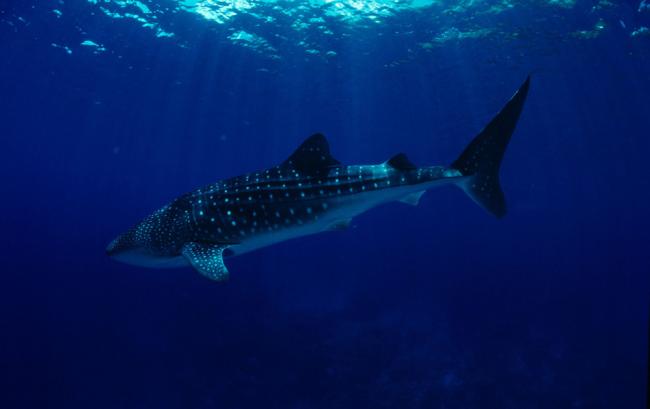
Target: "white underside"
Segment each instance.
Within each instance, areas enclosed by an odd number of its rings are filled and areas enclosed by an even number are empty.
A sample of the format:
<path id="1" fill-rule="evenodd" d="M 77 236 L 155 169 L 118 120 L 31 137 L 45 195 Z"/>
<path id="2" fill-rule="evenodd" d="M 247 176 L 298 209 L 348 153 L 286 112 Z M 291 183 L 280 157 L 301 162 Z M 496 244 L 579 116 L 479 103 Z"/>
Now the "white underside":
<path id="1" fill-rule="evenodd" d="M 330 200 L 333 204 L 331 211 L 321 215 L 317 220 L 302 225 L 298 225 L 265 234 L 259 234 L 239 244 L 228 247 L 235 255 L 239 255 L 291 239 L 314 234 L 330 230 L 335 226 L 375 207 L 385 203 L 400 200 L 414 193 L 424 191 L 450 182 L 446 180 L 441 180 L 420 184 L 352 195 Z"/>
<path id="2" fill-rule="evenodd" d="M 330 230 L 335 226 L 339 225 L 372 208 L 388 202 L 403 200 L 414 204 L 410 196 L 418 192 L 422 192 L 444 184 L 458 182 L 458 179 L 442 179 L 431 182 L 370 192 L 361 193 L 329 199 L 331 210 L 320 215 L 318 219 L 311 222 L 253 236 L 239 244 L 228 247 L 236 256 L 281 242 L 300 237 L 314 234 Z M 113 256 L 119 261 L 134 265 L 153 268 L 173 268 L 187 266 L 191 264 L 181 255 L 174 257 L 153 257 L 149 254 L 141 250 L 137 250 Z"/>
<path id="3" fill-rule="evenodd" d="M 188 266 L 189 262 L 183 256 L 167 257 L 154 257 L 149 253 L 139 250 L 125 252 L 112 256 L 115 260 L 128 264 L 142 267 L 155 268 L 175 268 Z"/>

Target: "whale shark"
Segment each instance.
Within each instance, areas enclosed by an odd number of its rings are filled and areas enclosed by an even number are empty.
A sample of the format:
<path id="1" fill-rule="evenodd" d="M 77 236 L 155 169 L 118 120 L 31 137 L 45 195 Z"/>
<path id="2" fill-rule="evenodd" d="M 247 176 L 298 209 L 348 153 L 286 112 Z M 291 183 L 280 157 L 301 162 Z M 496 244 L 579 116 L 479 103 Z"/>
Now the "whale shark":
<path id="1" fill-rule="evenodd" d="M 369 165 L 343 165 L 332 155 L 326 137 L 319 133 L 310 136 L 282 163 L 271 168 L 223 180 L 182 195 L 158 210 L 112 241 L 106 249 L 107 254 L 118 261 L 151 268 L 164 268 L 190 266 L 210 280 L 223 281 L 230 276 L 224 261 L 224 256 L 239 255 L 280 242 L 325 231 L 345 229 L 354 217 L 384 203 L 398 200 L 415 206 L 427 190 L 446 185 L 457 185 L 480 206 L 498 218 L 506 215 L 506 201 L 499 182 L 499 169 L 507 146 L 514 131 L 527 97 L 530 81 L 528 76 L 515 94 L 450 165 L 418 167 L 401 152 L 382 163 Z"/>

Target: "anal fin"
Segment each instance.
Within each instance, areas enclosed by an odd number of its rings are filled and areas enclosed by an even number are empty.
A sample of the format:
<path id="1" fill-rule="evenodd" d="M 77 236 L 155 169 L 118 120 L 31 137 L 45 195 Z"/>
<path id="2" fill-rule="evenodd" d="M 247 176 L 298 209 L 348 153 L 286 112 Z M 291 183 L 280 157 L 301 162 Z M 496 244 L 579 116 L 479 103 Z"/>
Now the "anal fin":
<path id="1" fill-rule="evenodd" d="M 342 219 L 334 222 L 330 225 L 328 226 L 327 230 L 332 231 L 339 231 L 348 229 L 351 223 L 352 219 Z"/>
<path id="2" fill-rule="evenodd" d="M 215 281 L 223 281 L 228 279 L 229 273 L 223 261 L 223 252 L 229 245 L 212 244 L 208 244 L 193 242 L 189 242 L 184 245 L 182 249 L 182 254 L 190 263 L 194 269 L 204 276 Z"/>

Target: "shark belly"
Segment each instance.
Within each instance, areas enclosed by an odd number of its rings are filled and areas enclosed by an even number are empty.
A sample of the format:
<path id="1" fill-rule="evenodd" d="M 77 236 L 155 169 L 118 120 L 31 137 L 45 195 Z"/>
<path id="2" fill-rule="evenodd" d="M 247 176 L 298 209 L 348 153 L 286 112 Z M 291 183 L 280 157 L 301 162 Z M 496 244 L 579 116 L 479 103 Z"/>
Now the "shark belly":
<path id="1" fill-rule="evenodd" d="M 262 233 L 244 240 L 238 244 L 232 245 L 228 248 L 233 252 L 233 255 L 240 255 L 246 253 L 292 239 L 327 231 L 332 222 L 328 222 L 324 221 L 315 222 L 298 226 L 292 226 L 284 228 L 279 231 L 266 233 Z"/>
<path id="2" fill-rule="evenodd" d="M 311 219 L 300 224 L 292 223 L 281 229 L 252 235 L 229 247 L 234 255 L 239 255 L 278 243 L 305 236 L 333 230 L 339 230 L 353 218 L 373 208 L 388 202 L 398 201 L 415 193 L 422 192 L 447 182 L 443 180 L 436 180 L 414 185 L 396 187 L 335 198 L 324 201 L 308 201 L 304 203 L 295 203 L 295 207 L 322 207 L 325 202 L 328 210 L 316 215 Z"/>
<path id="3" fill-rule="evenodd" d="M 130 252 L 125 252 L 113 257 L 116 259 L 124 263 L 131 265 L 143 267 L 163 269 L 184 267 L 189 265 L 188 261 L 181 255 L 171 255 L 162 257 L 160 256 L 152 256 L 151 252 L 141 251 L 134 251 Z"/>

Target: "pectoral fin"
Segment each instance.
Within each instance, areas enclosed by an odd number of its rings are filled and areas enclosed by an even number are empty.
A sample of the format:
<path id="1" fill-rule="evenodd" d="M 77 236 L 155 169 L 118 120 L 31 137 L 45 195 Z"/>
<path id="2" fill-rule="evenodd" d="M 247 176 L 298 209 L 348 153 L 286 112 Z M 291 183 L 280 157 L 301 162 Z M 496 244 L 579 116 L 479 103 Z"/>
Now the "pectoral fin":
<path id="1" fill-rule="evenodd" d="M 419 205 L 419 201 L 422 196 L 425 192 L 426 191 L 419 191 L 421 192 L 416 192 L 408 195 L 399 200 L 401 202 L 415 206 Z"/>
<path id="2" fill-rule="evenodd" d="M 223 251 L 229 246 L 216 244 L 208 244 L 193 242 L 189 242 L 184 245 L 182 249 L 182 254 L 199 273 L 208 278 L 215 281 L 223 281 L 228 279 L 229 273 L 223 261 Z"/>

